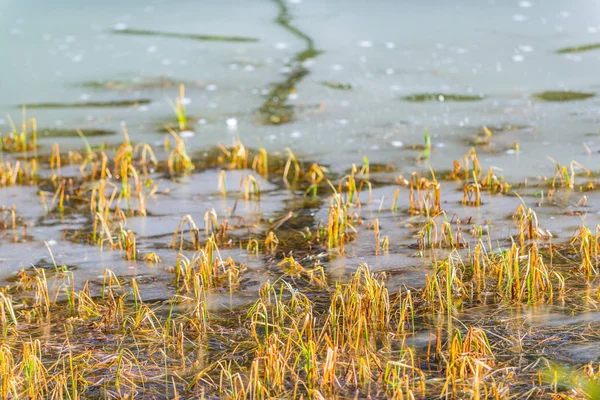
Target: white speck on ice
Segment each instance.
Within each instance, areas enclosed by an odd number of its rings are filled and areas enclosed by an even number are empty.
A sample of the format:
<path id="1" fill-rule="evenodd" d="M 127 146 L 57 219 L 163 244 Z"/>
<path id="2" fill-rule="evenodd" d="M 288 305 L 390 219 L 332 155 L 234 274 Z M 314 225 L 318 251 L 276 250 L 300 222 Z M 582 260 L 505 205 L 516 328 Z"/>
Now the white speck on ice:
<path id="1" fill-rule="evenodd" d="M 205 125 L 207 123 L 206 119 L 199 119 L 197 122 L 201 125 Z"/>
<path id="2" fill-rule="evenodd" d="M 164 59 L 160 62 L 164 65 L 169 65 L 173 62 L 169 59 L 165 59 L 167 58 Z"/>
<path id="3" fill-rule="evenodd" d="M 180 131 L 179 135 L 184 138 L 189 138 L 195 136 L 195 132 L 194 132 L 190 130 L 186 130 L 181 132 Z"/>
<path id="4" fill-rule="evenodd" d="M 518 22 L 522 22 L 527 21 L 528 17 L 524 15 L 520 14 L 516 14 L 512 16 L 513 21 Z"/>
<path id="5" fill-rule="evenodd" d="M 393 68 L 386 68 L 385 72 L 387 75 L 391 75 L 395 73 L 393 72 L 395 72 Z"/>
<path id="6" fill-rule="evenodd" d="M 296 93 L 291 93 L 288 97 L 288 99 L 293 100 L 295 100 L 299 98 L 299 95 Z"/>
<path id="7" fill-rule="evenodd" d="M 113 26 L 113 29 L 118 30 L 123 30 L 127 29 L 127 24 L 125 23 L 118 23 Z"/>
<path id="8" fill-rule="evenodd" d="M 152 53 L 156 52 L 158 48 L 154 45 L 151 45 L 147 47 L 147 51 L 148 53 Z"/>
<path id="9" fill-rule="evenodd" d="M 372 42 L 367 40 L 362 40 L 358 42 L 358 46 L 366 48 L 372 47 Z"/>
<path id="10" fill-rule="evenodd" d="M 245 71 L 247 72 L 251 72 L 255 71 L 255 66 L 251 65 L 246 65 L 244 68 Z"/>
<path id="11" fill-rule="evenodd" d="M 191 103 L 191 99 L 189 98 L 183 98 L 182 100 L 181 98 L 181 102 L 183 105 L 187 105 Z"/>
<path id="12" fill-rule="evenodd" d="M 209 91 L 215 91 L 217 89 L 217 85 L 214 84 L 210 84 L 206 86 L 206 89 Z"/>
<path id="13" fill-rule="evenodd" d="M 391 144 L 393 147 L 399 148 L 404 146 L 403 142 L 401 141 L 392 141 Z"/>
<path id="14" fill-rule="evenodd" d="M 523 1 L 519 1 L 518 5 L 522 8 L 528 8 L 532 7 L 533 4 L 529 1 L 525 1 L 525 0 Z"/>
<path id="15" fill-rule="evenodd" d="M 339 64 L 335 64 L 331 66 L 331 69 L 335 71 L 339 71 L 343 69 L 343 66 Z"/>
<path id="16" fill-rule="evenodd" d="M 582 61 L 582 57 L 580 55 L 572 54 L 566 54 L 565 53 L 564 58 L 569 60 L 571 61 L 578 62 Z"/>
<path id="17" fill-rule="evenodd" d="M 519 54 L 516 54 L 512 56 L 512 60 L 515 62 L 523 62 L 524 60 L 524 59 L 523 55 Z"/>
<path id="18" fill-rule="evenodd" d="M 346 125 L 348 124 L 348 120 L 344 119 L 341 119 L 337 122 L 341 125 Z"/>
<path id="19" fill-rule="evenodd" d="M 518 47 L 520 51 L 525 52 L 525 53 L 532 52 L 534 50 L 532 46 L 528 45 L 519 45 Z"/>
<path id="20" fill-rule="evenodd" d="M 288 46 L 288 44 L 283 42 L 279 42 L 275 44 L 275 48 L 279 50 L 283 50 L 287 48 Z"/>
<path id="21" fill-rule="evenodd" d="M 226 123 L 229 128 L 233 128 L 237 127 L 238 123 L 237 119 L 235 118 L 228 118 L 226 121 Z"/>
<path id="22" fill-rule="evenodd" d="M 444 102 L 445 98 L 443 95 L 440 95 L 439 94 L 438 99 L 440 102 Z"/>
<path id="23" fill-rule="evenodd" d="M 80 99 L 84 101 L 88 100 L 90 97 L 90 95 L 86 93 L 84 93 L 80 95 Z"/>
<path id="24" fill-rule="evenodd" d="M 386 48 L 390 49 L 394 49 L 396 46 L 394 42 L 386 42 L 385 45 Z"/>
<path id="25" fill-rule="evenodd" d="M 293 138 L 300 138 L 302 136 L 302 132 L 298 131 L 294 131 L 290 133 L 289 136 Z"/>

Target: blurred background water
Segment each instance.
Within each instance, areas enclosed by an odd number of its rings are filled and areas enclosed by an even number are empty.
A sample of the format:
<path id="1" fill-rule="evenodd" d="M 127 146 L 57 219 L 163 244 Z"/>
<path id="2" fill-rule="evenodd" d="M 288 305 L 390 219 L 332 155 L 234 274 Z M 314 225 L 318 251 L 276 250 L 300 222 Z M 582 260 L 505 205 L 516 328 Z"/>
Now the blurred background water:
<path id="1" fill-rule="evenodd" d="M 574 159 L 591 168 L 598 164 L 599 98 L 568 102 L 543 102 L 531 98 L 533 93 L 549 90 L 569 90 L 595 93 L 599 90 L 600 50 L 562 55 L 555 53 L 558 48 L 600 42 L 600 3 L 593 0 L 562 1 L 474 0 L 369 0 L 285 0 L 292 22 L 323 53 L 302 63 L 310 73 L 297 83 L 287 102 L 298 107 L 294 122 L 280 125 L 263 125 L 256 114 L 271 86 L 285 80 L 293 59 L 307 44 L 275 21 L 281 8 L 271 0 L 119 1 L 86 2 L 59 0 L 48 3 L 30 0 L 14 1 L 0 1 L 0 46 L 3 56 L 0 65 L 0 130 L 9 131 L 7 113 L 20 122 L 21 103 L 99 101 L 150 98 L 151 104 L 130 108 L 89 108 L 27 109 L 27 117 L 36 117 L 40 128 L 90 128 L 118 130 L 125 121 L 133 139 L 159 144 L 164 137 L 157 127 L 174 116 L 169 101 L 179 94 L 176 83 L 165 87 L 143 87 L 135 82 L 186 82 L 187 112 L 196 122 L 194 135 L 185 139 L 193 151 L 240 136 L 249 145 L 259 140 L 271 150 L 291 146 L 294 150 L 333 167 L 361 161 L 363 154 L 378 162 L 412 166 L 415 156 L 405 148 L 423 142 L 423 131 L 429 129 L 435 150 L 430 161 L 435 168 L 451 168 L 451 161 L 463 155 L 470 146 L 465 140 L 485 126 L 509 125 L 522 127 L 511 139 L 519 142 L 519 153 L 503 148 L 480 155 L 482 161 L 502 169 L 506 175 L 515 177 L 551 175 L 553 167 L 546 155 L 564 164 Z M 256 42 L 195 41 L 190 39 L 116 34 L 115 30 L 132 29 L 256 38 Z M 403 101 L 402 97 L 416 93 L 437 93 L 483 95 L 483 101 L 467 102 L 436 101 L 421 103 Z M 98 88 L 83 83 L 110 81 L 130 83 L 124 89 Z M 92 142 L 121 142 L 119 136 L 91 138 Z M 335 90 L 322 82 L 350 85 L 351 90 Z M 61 139 L 64 146 L 81 146 L 79 138 Z M 42 142 L 49 146 L 56 138 Z"/>

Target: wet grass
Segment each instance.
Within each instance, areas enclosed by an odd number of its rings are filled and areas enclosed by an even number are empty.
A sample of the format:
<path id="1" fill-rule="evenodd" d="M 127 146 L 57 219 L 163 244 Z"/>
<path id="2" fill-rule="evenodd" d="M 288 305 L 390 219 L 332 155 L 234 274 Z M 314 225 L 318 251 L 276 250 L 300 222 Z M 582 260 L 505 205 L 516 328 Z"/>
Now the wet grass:
<path id="1" fill-rule="evenodd" d="M 113 108 L 136 107 L 149 104 L 153 101 L 149 99 L 135 99 L 133 100 L 125 100 L 103 101 L 76 102 L 72 103 L 53 102 L 37 103 L 30 103 L 23 106 L 28 108 L 47 109 L 60 108 Z"/>
<path id="2" fill-rule="evenodd" d="M 163 146 L 132 142 L 125 127 L 119 145 L 93 148 L 86 139 L 97 131 L 76 131 L 82 142 L 81 150 L 62 151 L 57 142 L 47 154 L 39 154 L 37 121 L 25 118 L 1 139 L 7 158 L 0 163 L 0 187 L 36 186 L 43 212 L 31 222 L 20 215 L 21 204 L 0 204 L 0 245 L 16 246 L 41 239 L 28 233 L 29 223 L 35 228 L 78 219 L 77 228 L 66 227 L 59 240 L 113 254 L 126 264 L 127 276 L 108 269 L 91 273 L 80 266 L 62 263 L 47 243 L 48 255 L 23 271 L 10 270 L 13 260 L 1 260 L 13 274 L 0 289 L 0 397 L 8 399 L 149 398 L 471 398 L 595 398 L 600 391 L 600 364 L 567 359 L 564 352 L 573 344 L 600 343 L 600 321 L 594 318 L 600 308 L 600 227 L 580 224 L 569 237 L 556 238 L 538 212 L 546 205 L 531 196 L 522 199 L 494 168 L 484 168 L 474 148 L 457 160 L 446 174 L 431 169 L 377 182 L 375 173 L 394 171 L 386 165 L 371 164 L 366 157 L 339 174 L 287 148 L 277 153 L 238 140 L 190 155 L 179 131 L 190 129 L 183 84 L 172 103 L 177 123 L 168 127 Z M 306 51 L 299 53 L 286 80 L 273 86 L 261 111 L 269 124 L 285 123 L 295 118 L 286 98 L 309 72 L 300 62 L 318 54 L 310 37 L 293 26 L 285 3 L 277 0 L 280 11 L 277 23 L 306 42 Z M 596 190 L 598 176 L 575 160 L 565 166 L 555 162 L 542 182 L 542 198 Z M 186 194 L 179 189 L 192 189 L 183 200 L 222 202 L 196 213 L 152 202 Z M 172 232 L 148 238 L 127 224 L 133 219 L 164 225 L 170 216 L 176 219 Z M 471 215 L 490 215 L 486 203 L 511 194 L 517 207 L 491 214 L 492 221 L 475 221 Z M 408 269 L 426 272 L 425 284 L 409 285 L 395 259 L 409 258 Z M 214 187 L 197 189 L 185 181 L 210 170 L 215 175 Z M 576 326 L 536 325 L 535 318 L 548 311 Z M 435 157 L 431 135 L 425 130 L 419 161 Z M 283 198 L 281 209 L 262 212 L 260 206 L 274 197 Z M 476 137 L 490 141 L 506 127 L 485 128 Z M 438 94 L 428 94 L 411 101 L 441 101 Z M 242 172 L 239 183 L 226 180 L 232 169 Z M 483 225 L 503 230 L 500 236 L 484 232 Z M 443 101 L 476 101 L 446 94 Z M 67 130 L 52 133 L 58 138 L 73 134 Z M 573 316 L 590 318 L 582 323 L 573 322 Z M 389 190 L 389 195 L 373 194 L 379 188 Z M 586 207 L 585 196 L 577 206 Z M 62 176 L 67 165 L 71 175 Z"/>
<path id="3" fill-rule="evenodd" d="M 167 32 L 151 30 L 131 29 L 114 29 L 111 33 L 122 35 L 145 36 L 149 36 L 169 38 L 186 39 L 198 41 L 232 42 L 237 43 L 258 42 L 259 38 L 255 38 L 236 36 L 208 35 Z"/>
<path id="4" fill-rule="evenodd" d="M 89 148 L 62 156 L 57 145 L 50 158 L 35 159 L 55 174 L 37 184 L 48 195 L 46 217 L 81 215 L 89 221 L 76 240 L 119 255 L 138 269 L 146 263 L 167 272 L 167 276 L 120 276 L 107 269 L 99 279 L 77 280 L 80 268 L 62 265 L 51 252 L 37 267 L 17 272 L 0 292 L 0 395 L 5 398 L 164 397 L 297 398 L 301 397 L 482 398 L 592 396 L 600 378 L 597 365 L 572 362 L 564 372 L 557 345 L 600 340 L 595 321 L 580 330 L 527 326 L 526 316 L 556 305 L 581 316 L 600 307 L 600 294 L 596 293 L 600 256 L 600 229 L 581 225 L 566 242 L 554 243 L 533 209 L 521 204 L 509 217 L 515 228 L 508 240 L 494 244 L 470 233 L 445 214 L 445 181 L 436 179 L 434 170 L 427 175 L 412 174 L 409 180 L 399 179 L 396 194 L 374 214 L 361 212 L 373 203 L 371 175 L 385 166 L 371 165 L 367 158 L 338 177 L 323 166 L 299 158 L 291 151 L 270 154 L 263 148 L 251 149 L 239 141 L 205 152 L 203 158 L 189 155 L 181 138 L 172 130 L 163 149 L 131 143 L 125 129 L 121 145 L 100 151 Z M 166 264 L 152 251 L 140 251 L 149 241 L 127 228 L 127 218 L 148 216 L 145 206 L 156 193 L 149 168 L 174 181 L 203 169 L 248 171 L 237 196 L 238 204 L 258 204 L 265 195 L 257 177 L 276 183 L 277 191 L 289 191 L 291 198 L 280 212 L 235 224 L 233 214 L 207 210 L 204 217 L 184 216 L 166 245 L 152 244 L 149 249 L 171 253 L 173 259 Z M 332 265 L 352 258 L 353 246 L 371 242 L 370 256 L 386 258 L 394 248 L 387 230 L 395 214 L 419 226 L 418 244 L 421 256 L 436 250 L 438 258 L 414 258 L 428 273 L 424 287 L 398 286 L 392 272 L 377 272 L 363 264 L 341 271 Z M 481 192 L 502 196 L 507 190 L 491 171 L 486 175 L 473 149 L 455 164 L 450 178 L 464 186 L 464 206 L 482 208 Z M 0 209 L 0 235 L 25 235 L 17 206 Z M 573 191 L 575 174 L 559 165 L 555 184 Z M 79 178 L 62 179 L 59 171 L 63 165 L 79 166 Z M 260 284 L 251 278 L 258 268 L 245 265 L 252 260 L 262 260 L 259 272 L 267 278 Z M 220 172 L 214 191 L 225 198 L 231 196 Z M 215 302 L 229 298 L 245 299 L 243 304 L 214 308 Z M 162 285 L 161 298 L 147 298 L 146 287 Z M 14 172 L 0 170 L 0 179 L 12 179 Z M 407 210 L 393 205 L 406 196 Z M 557 363 L 539 361 L 541 354 Z"/>
<path id="5" fill-rule="evenodd" d="M 402 99 L 406 101 L 413 102 L 472 102 L 484 100 L 485 96 L 475 95 L 464 95 L 460 94 L 440 93 L 420 93 L 404 96 Z"/>
<path id="6" fill-rule="evenodd" d="M 539 100 L 551 102 L 557 102 L 578 101 L 587 99 L 595 97 L 595 93 L 582 92 L 566 91 L 546 91 L 544 92 L 536 93 L 532 95 L 533 98 Z"/>

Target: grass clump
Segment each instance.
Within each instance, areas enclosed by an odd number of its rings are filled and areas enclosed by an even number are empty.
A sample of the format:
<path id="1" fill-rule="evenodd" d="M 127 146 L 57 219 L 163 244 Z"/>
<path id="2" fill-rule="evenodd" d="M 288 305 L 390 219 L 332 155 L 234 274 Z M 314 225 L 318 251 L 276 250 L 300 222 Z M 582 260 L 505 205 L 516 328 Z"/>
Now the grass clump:
<path id="1" fill-rule="evenodd" d="M 419 177 L 417 173 L 413 173 L 409 182 L 409 186 L 410 190 L 409 195 L 409 213 L 424 215 L 430 217 L 435 217 L 441 213 L 441 187 L 434 175 L 432 181 L 425 177 Z"/>
<path id="2" fill-rule="evenodd" d="M 9 115 L 8 118 L 11 128 L 10 133 L 1 137 L 2 150 L 8 152 L 25 152 L 33 150 L 37 150 L 37 140 L 38 136 L 37 129 L 37 122 L 35 118 L 26 119 L 25 112 L 25 107 L 23 107 L 22 123 L 20 127 L 17 127 Z"/>

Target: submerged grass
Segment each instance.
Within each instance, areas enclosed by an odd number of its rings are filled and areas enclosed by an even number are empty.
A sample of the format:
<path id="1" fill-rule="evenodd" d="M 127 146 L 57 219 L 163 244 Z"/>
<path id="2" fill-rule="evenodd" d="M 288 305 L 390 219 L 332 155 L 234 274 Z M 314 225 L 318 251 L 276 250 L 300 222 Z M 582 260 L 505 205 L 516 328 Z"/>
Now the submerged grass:
<path id="1" fill-rule="evenodd" d="M 287 6 L 283 0 L 273 0 L 279 9 L 279 13 L 275 21 L 280 26 L 304 42 L 305 46 L 304 50 L 296 54 L 290 66 L 291 70 L 286 74 L 286 78 L 283 81 L 273 84 L 272 87 L 258 111 L 260 121 L 264 124 L 271 124 L 276 125 L 290 122 L 295 119 L 295 106 L 288 104 L 288 97 L 295 92 L 295 88 L 304 77 L 309 74 L 309 70 L 303 66 L 303 62 L 309 59 L 319 56 L 322 52 L 316 49 L 313 39 L 301 30 L 292 24 L 292 19 Z"/>
<path id="2" fill-rule="evenodd" d="M 242 42 L 257 42 L 260 40 L 256 38 L 236 36 L 209 35 L 167 32 L 151 30 L 133 29 L 128 28 L 126 29 L 116 29 L 112 30 L 113 34 L 143 36 L 154 36 L 168 38 L 188 39 L 192 40 L 201 41 L 232 42 L 244 43 Z"/>
<path id="3" fill-rule="evenodd" d="M 79 102 L 71 103 L 48 102 L 44 103 L 32 103 L 24 105 L 28 108 L 108 108 L 131 107 L 137 107 L 141 105 L 145 105 L 149 104 L 153 101 L 149 99 L 136 99 L 132 100 L 124 100 L 102 101 Z"/>
<path id="4" fill-rule="evenodd" d="M 551 102 L 562 102 L 583 100 L 595 97 L 595 93 L 582 92 L 568 91 L 543 91 L 545 92 L 536 93 L 532 95 L 533 98 L 539 100 Z"/>
<path id="5" fill-rule="evenodd" d="M 556 53 L 561 54 L 567 54 L 585 52 L 600 49 L 600 43 L 590 43 L 592 44 L 588 44 L 576 46 L 562 48 L 556 51 Z"/>
<path id="6" fill-rule="evenodd" d="M 352 89 L 352 85 L 348 83 L 344 83 L 329 81 L 323 81 L 321 84 L 326 87 L 331 88 L 329 89 L 344 90 L 350 90 Z"/>
<path id="7" fill-rule="evenodd" d="M 449 102 L 447 101 L 456 102 L 468 102 L 481 101 L 486 97 L 479 95 L 468 95 L 445 93 L 419 93 L 405 96 L 402 99 L 406 101 L 413 102 Z"/>
<path id="8" fill-rule="evenodd" d="M 39 130 L 38 136 L 41 137 L 52 138 L 75 137 L 79 136 L 78 130 L 76 129 L 49 128 L 43 128 Z M 116 135 L 116 131 L 101 129 L 80 129 L 79 131 L 86 137 L 111 136 Z"/>

